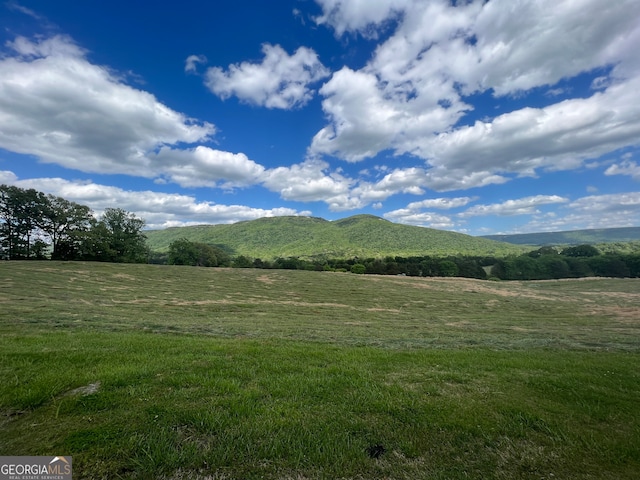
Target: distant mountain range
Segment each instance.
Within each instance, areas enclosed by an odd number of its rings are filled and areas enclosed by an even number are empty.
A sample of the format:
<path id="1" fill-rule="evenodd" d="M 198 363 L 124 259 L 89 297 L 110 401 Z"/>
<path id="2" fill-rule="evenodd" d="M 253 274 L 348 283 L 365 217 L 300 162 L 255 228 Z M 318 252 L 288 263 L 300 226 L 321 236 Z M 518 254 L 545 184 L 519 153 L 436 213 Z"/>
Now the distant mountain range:
<path id="1" fill-rule="evenodd" d="M 593 244 L 617 242 L 623 242 L 640 241 L 640 227 L 628 227 L 624 228 L 593 229 L 568 231 L 504 235 L 493 235 L 483 236 L 482 238 L 519 245 L 543 246 L 548 245 L 566 245 Z"/>
<path id="2" fill-rule="evenodd" d="M 166 252 L 171 242 L 180 238 L 219 246 L 233 255 L 244 255 L 254 258 L 269 259 L 295 257 L 308 259 L 319 258 L 383 258 L 387 256 L 438 256 L 457 255 L 500 256 L 527 251 L 525 247 L 459 233 L 415 226 L 397 224 L 372 215 L 358 215 L 334 221 L 313 217 L 273 217 L 229 224 L 207 225 L 171 228 L 145 232 L 152 251 Z"/>
<path id="3" fill-rule="evenodd" d="M 297 216 L 263 218 L 231 224 L 203 225 L 147 231 L 148 243 L 154 252 L 167 252 L 171 242 L 183 238 L 195 242 L 200 242 L 219 246 L 233 255 L 243 255 L 254 258 L 269 259 L 295 257 L 308 259 L 319 258 L 383 258 L 389 256 L 443 256 L 454 255 L 501 256 L 531 251 L 531 247 L 547 245 L 569 245 L 635 241 L 640 240 L 640 227 L 572 231 L 476 237 L 454 232 L 394 223 L 373 215 L 358 215 L 330 222 L 322 218 Z"/>

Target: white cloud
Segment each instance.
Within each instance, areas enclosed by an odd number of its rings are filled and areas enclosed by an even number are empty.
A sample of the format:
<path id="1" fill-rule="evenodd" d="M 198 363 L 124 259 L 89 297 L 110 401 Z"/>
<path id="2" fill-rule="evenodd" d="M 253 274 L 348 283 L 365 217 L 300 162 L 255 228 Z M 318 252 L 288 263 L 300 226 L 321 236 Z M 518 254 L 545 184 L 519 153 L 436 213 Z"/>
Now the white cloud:
<path id="1" fill-rule="evenodd" d="M 347 194 L 352 181 L 335 172 L 330 174 L 327 173 L 329 166 L 326 162 L 320 161 L 308 160 L 300 164 L 295 164 L 289 167 L 279 167 L 266 171 L 263 177 L 263 183 L 269 190 L 280 193 L 281 197 L 288 200 L 307 201 L 324 201 L 331 204 L 335 198 Z"/>
<path id="2" fill-rule="evenodd" d="M 621 193 L 602 195 L 587 196 L 570 203 L 568 207 L 575 212 L 597 215 L 597 218 L 602 218 L 602 213 L 611 214 L 627 214 L 631 216 L 637 216 L 640 212 L 640 192 L 628 192 L 626 193 Z"/>
<path id="3" fill-rule="evenodd" d="M 563 206 L 561 214 L 552 217 L 547 215 L 536 218 L 521 228 L 523 232 L 550 231 L 601 228 L 614 228 L 636 226 L 640 223 L 640 192 L 626 192 L 622 193 L 599 195 L 594 195 L 580 198 Z"/>
<path id="4" fill-rule="evenodd" d="M 412 210 L 426 208 L 433 208 L 447 210 L 465 206 L 477 198 L 465 197 L 457 197 L 455 198 L 438 198 L 428 199 L 408 204 L 407 208 Z"/>
<path id="5" fill-rule="evenodd" d="M 473 30 L 478 40 L 476 45 L 480 62 L 479 67 L 470 73 L 468 83 L 483 88 L 492 88 L 499 96 L 544 85 L 553 85 L 563 78 L 571 77 L 598 67 L 606 67 L 631 58 L 634 54 L 630 48 L 638 34 L 638 4 L 633 0 L 622 0 L 612 3 L 595 0 L 575 0 L 560 2 L 549 0 L 533 2 L 525 0 L 500 0 L 485 3 L 475 22 Z"/>
<path id="6" fill-rule="evenodd" d="M 627 175 L 631 176 L 635 180 L 640 181 L 640 166 L 634 161 L 626 160 L 621 163 L 612 165 L 605 171 L 605 175 L 609 176 L 616 175 Z"/>
<path id="7" fill-rule="evenodd" d="M 107 69 L 90 63 L 86 58 L 86 53 L 67 37 L 57 36 L 52 38 L 35 42 L 19 37 L 8 45 L 12 52 L 0 59 L 0 147 L 18 153 L 35 155 L 43 161 L 86 172 L 127 174 L 139 176 L 155 176 L 150 158 L 160 146 L 203 141 L 215 132 L 214 126 L 206 122 L 198 122 L 163 105 L 152 95 L 124 84 Z"/>
<path id="8" fill-rule="evenodd" d="M 359 198 L 361 203 L 365 205 L 375 201 L 382 201 L 393 195 L 400 193 L 404 193 L 418 195 L 424 194 L 424 190 L 421 187 L 425 182 L 426 175 L 424 169 L 412 167 L 401 169 L 395 169 L 388 173 L 381 179 L 374 183 L 366 182 L 362 182 L 352 190 L 351 195 L 354 197 Z"/>
<path id="9" fill-rule="evenodd" d="M 323 14 L 314 18 L 317 24 L 325 24 L 331 26 L 335 31 L 338 37 L 347 32 L 358 32 L 367 37 L 377 37 L 376 28 L 380 26 L 391 17 L 397 16 L 411 4 L 413 0 L 377 0 L 373 2 L 368 0 L 315 0 L 322 8 Z"/>
<path id="10" fill-rule="evenodd" d="M 395 155 L 410 154 L 424 159 L 431 167 L 428 181 L 422 184 L 441 191 L 501 183 L 510 179 L 503 174 L 535 176 L 538 169 L 574 169 L 603 154 L 638 143 L 640 124 L 636 106 L 640 103 L 640 60 L 635 53 L 640 37 L 640 10 L 635 0 L 623 0 L 613 3 L 600 0 L 541 1 L 507 0 L 452 2 L 445 0 L 418 1 L 388 0 L 373 3 L 360 0 L 316 0 L 323 12 L 315 21 L 332 27 L 338 36 L 348 32 L 372 36 L 392 26 L 396 29 L 378 47 L 366 67 L 356 71 L 346 67 L 336 73 L 320 90 L 329 123 L 312 138 L 309 155 L 332 155 L 348 161 L 359 161 L 390 149 Z M 469 126 L 463 123 L 472 107 L 466 103 L 467 94 L 491 92 L 496 96 L 518 95 L 525 100 L 532 88 L 545 87 L 547 92 L 562 93 L 557 82 L 599 69 L 604 73 L 594 84 L 599 90 L 590 97 L 569 99 L 543 108 L 521 108 Z M 574 92 L 564 88 L 564 97 Z"/>
<path id="11" fill-rule="evenodd" d="M 265 171 L 264 167 L 251 160 L 245 155 L 241 153 L 236 154 L 212 149 L 208 147 L 199 146 L 192 149 L 180 150 L 163 147 L 153 156 L 154 170 L 160 175 L 170 181 L 186 187 L 213 187 L 220 186 L 227 188 L 252 185 L 258 182 Z"/>
<path id="12" fill-rule="evenodd" d="M 456 168 L 448 168 L 445 166 L 440 166 L 429 169 L 426 173 L 425 185 L 435 191 L 442 192 L 456 190 L 462 190 L 496 184 L 502 184 L 507 182 L 508 178 L 500 175 L 496 175 L 491 171 L 484 170 L 479 168 L 475 171 L 471 168 L 470 169 Z"/>
<path id="13" fill-rule="evenodd" d="M 462 127 L 454 131 L 441 134 L 424 142 L 424 156 L 429 157 L 432 164 L 449 168 L 460 168 L 473 171 L 478 165 L 499 172 L 510 172 L 529 174 L 542 167 L 552 169 L 571 169 L 581 165 L 583 161 L 629 145 L 637 144 L 640 137 L 640 118 L 636 113 L 634 105 L 640 101 L 640 77 L 622 84 L 613 86 L 603 93 L 599 92 L 586 99 L 569 99 L 542 109 L 526 108 L 502 115 L 490 122 L 477 122 L 472 126 Z"/>
<path id="14" fill-rule="evenodd" d="M 364 0 L 316 0 L 324 12 L 315 21 L 331 26 L 339 36 L 346 32 L 365 33 L 376 28 L 384 29 L 389 20 L 398 19 L 399 23 L 393 35 L 379 47 L 371 63 L 390 77 L 412 79 L 412 73 L 423 68 L 435 68 L 434 73 L 443 74 L 458 82 L 470 92 L 492 88 L 499 96 L 544 85 L 553 85 L 563 78 L 571 77 L 598 67 L 614 65 L 621 61 L 634 61 L 634 44 L 640 31 L 637 21 L 638 7 L 635 0 L 621 0 L 613 4 L 599 0 L 570 0 L 559 2 L 552 0 L 505 0 L 454 2 L 447 0 L 416 1 L 408 0 L 383 0 L 372 3 Z M 461 46 L 454 58 L 444 56 Z M 460 62 L 460 54 L 473 63 Z"/>
<path id="15" fill-rule="evenodd" d="M 389 172 L 376 182 L 367 182 L 361 179 L 355 179 L 344 175 L 338 170 L 331 171 L 328 163 L 317 159 L 308 159 L 307 161 L 287 167 L 282 167 L 266 170 L 263 176 L 262 184 L 271 191 L 280 193 L 281 197 L 288 200 L 305 201 L 322 201 L 326 203 L 331 211 L 346 211 L 364 207 L 370 204 L 379 202 L 399 192 L 419 195 L 425 192 L 418 185 L 424 181 L 425 173 L 423 169 L 417 168 L 396 169 Z"/>
<path id="16" fill-rule="evenodd" d="M 456 227 L 456 222 L 449 216 L 422 210 L 427 209 L 449 210 L 463 207 L 474 201 L 476 198 L 466 197 L 460 197 L 448 198 L 443 197 L 439 198 L 432 198 L 410 203 L 404 208 L 391 211 L 383 215 L 387 219 L 399 223 L 443 229 L 450 229 Z"/>
<path id="17" fill-rule="evenodd" d="M 185 72 L 190 73 L 197 73 L 197 64 L 206 64 L 207 60 L 206 56 L 202 55 L 190 55 L 185 62 Z"/>
<path id="18" fill-rule="evenodd" d="M 1 171 L 0 169 L 0 184 L 13 184 L 18 178 L 13 172 L 9 171 Z"/>
<path id="19" fill-rule="evenodd" d="M 397 223 L 441 229 L 450 229 L 454 227 L 455 223 L 450 217 L 430 212 L 422 212 L 409 208 L 404 209 L 400 209 L 388 212 L 383 215 L 387 220 Z"/>
<path id="20" fill-rule="evenodd" d="M 510 200 L 500 203 L 485 205 L 476 205 L 459 214 L 460 218 L 465 218 L 492 215 L 502 216 L 525 215 L 529 215 L 539 213 L 539 206 L 544 205 L 564 203 L 568 202 L 568 199 L 555 195 L 539 195 Z"/>
<path id="21" fill-rule="evenodd" d="M 71 201 L 89 206 L 98 216 L 107 208 L 118 207 L 134 213 L 139 217 L 145 219 L 148 228 L 154 229 L 187 225 L 229 223 L 266 217 L 294 215 L 309 216 L 311 212 L 281 207 L 269 209 L 255 208 L 243 205 L 225 205 L 204 201 L 196 201 L 194 196 L 150 191 L 133 191 L 86 181 L 71 181 L 60 178 L 36 178 L 19 180 L 10 172 L 3 172 L 9 174 L 10 183 L 23 188 L 31 188 L 65 198 Z"/>
<path id="22" fill-rule="evenodd" d="M 438 98 L 432 98 L 428 101 L 418 97 L 406 99 L 410 92 L 388 92 L 383 89 L 378 78 L 374 73 L 363 71 L 354 71 L 346 67 L 333 74 L 331 79 L 319 90 L 324 97 L 322 105 L 331 122 L 314 136 L 309 152 L 311 155 L 324 154 L 334 155 L 349 161 L 357 161 L 374 156 L 385 149 L 393 148 L 400 153 L 416 148 L 406 142 L 411 138 L 432 134 L 446 129 L 458 119 L 467 107 L 459 101 L 444 108 L 438 105 Z"/>
<path id="23" fill-rule="evenodd" d="M 42 22 L 46 22 L 46 19 L 29 8 L 25 7 L 14 1 L 5 2 L 5 6 L 10 10 L 18 11 L 37 20 Z"/>
<path id="24" fill-rule="evenodd" d="M 255 63 L 245 62 L 230 65 L 226 71 L 219 67 L 212 67 L 207 70 L 205 83 L 212 92 L 224 99 L 234 96 L 247 103 L 270 108 L 289 109 L 305 105 L 312 98 L 313 92 L 308 86 L 327 76 L 329 72 L 322 64 L 313 50 L 305 47 L 300 47 L 293 55 L 289 55 L 281 46 L 277 45 L 264 44 L 262 48 L 264 56 L 262 63 Z"/>
<path id="25" fill-rule="evenodd" d="M 85 52 L 67 37 L 57 36 L 36 42 L 20 37 L 10 43 L 11 54 L 0 59 L 0 147 L 18 153 L 35 155 L 42 161 L 89 173 L 123 174 L 170 181 L 186 187 L 219 186 L 226 188 L 250 185 L 258 182 L 265 168 L 240 153 L 232 153 L 199 146 L 179 149 L 177 144 L 191 144 L 208 140 L 216 128 L 208 122 L 198 122 L 165 106 L 149 93 L 129 87 L 107 69 L 90 63 Z"/>

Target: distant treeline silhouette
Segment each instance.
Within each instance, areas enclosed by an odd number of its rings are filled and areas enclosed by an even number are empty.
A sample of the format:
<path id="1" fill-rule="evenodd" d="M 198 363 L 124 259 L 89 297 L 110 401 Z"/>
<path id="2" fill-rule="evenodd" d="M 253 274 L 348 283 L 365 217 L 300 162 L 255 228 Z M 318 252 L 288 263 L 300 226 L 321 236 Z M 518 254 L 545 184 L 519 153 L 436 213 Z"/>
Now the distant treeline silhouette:
<path id="1" fill-rule="evenodd" d="M 488 256 L 452 256 L 442 257 L 426 256 L 371 258 L 327 259 L 312 260 L 293 257 L 264 260 L 241 255 L 233 257 L 219 248 L 181 238 L 170 245 L 169 254 L 153 253 L 149 262 L 187 265 L 216 266 L 241 268 L 284 269 L 348 272 L 359 274 L 398 275 L 432 277 L 461 277 L 481 279 L 520 280 L 539 280 L 596 276 L 613 277 L 640 277 L 640 253 L 603 253 L 591 244 L 567 247 L 561 250 L 551 247 L 543 247 L 522 255 L 499 258 Z"/>

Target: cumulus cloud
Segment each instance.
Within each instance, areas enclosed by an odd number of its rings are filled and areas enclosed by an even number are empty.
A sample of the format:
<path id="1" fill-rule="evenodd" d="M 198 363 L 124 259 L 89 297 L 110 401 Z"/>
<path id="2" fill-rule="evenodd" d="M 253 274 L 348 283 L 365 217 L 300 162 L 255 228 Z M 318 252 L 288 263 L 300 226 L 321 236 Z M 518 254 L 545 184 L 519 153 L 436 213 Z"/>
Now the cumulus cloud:
<path id="1" fill-rule="evenodd" d="M 155 175 L 150 158 L 155 150 L 162 146 L 207 140 L 215 131 L 215 126 L 206 122 L 198 122 L 163 105 L 153 95 L 126 85 L 106 68 L 91 64 L 86 57 L 86 52 L 67 37 L 57 36 L 45 40 L 33 41 L 20 37 L 8 44 L 10 53 L 0 58 L 0 147 L 18 153 L 35 155 L 43 161 L 86 172 L 115 173 L 149 176 Z"/>
<path id="2" fill-rule="evenodd" d="M 460 168 L 449 168 L 445 165 L 430 168 L 425 174 L 425 181 L 424 185 L 435 191 L 442 192 L 457 190 L 463 190 L 491 185 L 503 184 L 509 180 L 507 177 L 495 174 L 490 170 L 485 170 L 481 168 L 477 168 L 477 170 Z"/>
<path id="3" fill-rule="evenodd" d="M 216 150 L 201 145 L 186 148 L 182 145 L 206 141 L 215 133 L 215 127 L 207 122 L 199 122 L 171 109 L 158 101 L 153 95 L 126 85 L 108 69 L 88 62 L 86 52 L 66 36 L 57 36 L 35 42 L 20 36 L 9 44 L 10 54 L 0 59 L 0 147 L 19 153 L 35 155 L 42 161 L 89 173 L 124 174 L 171 181 L 186 187 L 211 186 L 245 186 L 255 183 L 265 169 L 242 154 Z"/>
<path id="4" fill-rule="evenodd" d="M 0 184 L 13 184 L 18 178 L 13 172 L 9 171 L 0 171 Z"/>
<path id="5" fill-rule="evenodd" d="M 373 2 L 365 0 L 316 0 L 323 10 L 323 14 L 314 18 L 317 24 L 325 24 L 331 26 L 339 37 L 346 32 L 358 32 L 367 37 L 377 37 L 376 29 L 392 17 L 396 17 L 410 6 L 413 0 L 377 0 Z"/>
<path id="6" fill-rule="evenodd" d="M 197 201 L 194 196 L 150 191 L 138 191 L 126 190 L 116 187 L 98 184 L 91 181 L 71 181 L 60 178 L 36 178 L 19 180 L 12 172 L 3 172 L 9 174 L 9 183 L 24 188 L 31 188 L 65 198 L 90 207 L 98 216 L 107 208 L 119 207 L 134 213 L 141 218 L 145 219 L 147 228 L 154 229 L 188 225 L 229 223 L 266 217 L 283 216 L 309 216 L 311 212 L 282 207 L 267 209 L 258 208 L 242 205 L 224 205 L 206 201 Z"/>
<path id="7" fill-rule="evenodd" d="M 306 201 L 322 201 L 326 203 L 331 211 L 346 211 L 364 207 L 373 203 L 377 204 L 395 194 L 402 193 L 420 195 L 425 192 L 419 185 L 426 182 L 427 175 L 424 169 L 412 167 L 387 171 L 383 177 L 374 182 L 365 181 L 361 178 L 352 178 L 342 173 L 338 170 L 331 170 L 329 163 L 316 159 L 310 159 L 300 164 L 295 164 L 289 167 L 280 167 L 266 170 L 262 176 L 262 184 L 271 191 L 280 193 L 281 197 L 287 200 Z"/>
<path id="8" fill-rule="evenodd" d="M 638 225 L 640 221 L 640 192 L 587 196 L 571 201 L 567 198 L 555 195 L 539 195 L 507 200 L 499 203 L 474 205 L 462 211 L 456 211 L 477 200 L 477 198 L 465 197 L 426 199 L 409 204 L 405 207 L 382 214 L 386 219 L 399 223 L 435 228 L 460 230 L 460 225 L 478 217 L 493 216 L 523 216 L 528 217 L 527 221 L 512 229 L 510 233 L 525 233 L 547 231 L 557 231 L 596 228 L 612 228 Z M 434 212 L 435 208 L 451 210 L 449 215 Z M 558 205 L 559 209 L 545 210 L 543 206 Z"/>
<path id="9" fill-rule="evenodd" d="M 263 166 L 251 160 L 243 153 L 234 154 L 229 152 L 221 151 L 202 146 L 181 150 L 163 147 L 153 157 L 154 168 L 161 177 L 185 187 L 213 187 L 220 186 L 224 188 L 229 188 L 253 185 L 259 181 L 265 170 Z"/>
<path id="10" fill-rule="evenodd" d="M 283 199 L 302 201 L 324 201 L 331 204 L 336 198 L 347 194 L 351 185 L 351 181 L 336 172 L 328 173 L 328 162 L 309 160 L 300 164 L 295 164 L 289 167 L 279 167 L 266 171 L 263 177 L 263 184 L 271 191 L 279 192 Z"/>
<path id="11" fill-rule="evenodd" d="M 313 92 L 309 86 L 327 76 L 329 72 L 322 64 L 313 50 L 305 47 L 300 47 L 293 55 L 289 55 L 280 45 L 263 44 L 262 49 L 264 56 L 262 63 L 255 63 L 245 62 L 230 65 L 227 70 L 217 67 L 209 68 L 206 73 L 205 83 L 212 92 L 224 99 L 234 96 L 249 104 L 270 108 L 289 109 L 305 105 L 313 97 Z"/>
<path id="12" fill-rule="evenodd" d="M 601 0 L 542 1 L 502 0 L 461 2 L 385 0 L 373 4 L 358 0 L 316 0 L 323 12 L 315 21 L 333 28 L 337 36 L 350 32 L 370 36 L 394 28 L 361 70 L 342 68 L 320 90 L 328 124 L 315 135 L 309 149 L 309 155 L 331 155 L 349 161 L 360 161 L 390 149 L 395 155 L 411 154 L 424 160 L 430 167 L 430 181 L 424 184 L 441 191 L 506 182 L 511 176 L 536 175 L 538 169 L 574 169 L 603 154 L 638 143 L 640 123 L 635 106 L 640 103 L 640 62 L 634 48 L 640 41 L 640 13 L 636 0 L 604 4 Z M 491 93 L 494 97 L 517 96 L 526 104 L 528 94 L 538 86 L 559 94 L 557 103 L 544 107 L 523 107 L 483 121 L 464 122 L 472 107 L 468 102 L 471 94 Z M 594 81 L 593 95 L 565 99 L 574 93 L 557 85 L 561 80 L 602 71 Z"/>
<path id="13" fill-rule="evenodd" d="M 640 166 L 634 161 L 626 160 L 621 163 L 612 165 L 605 171 L 605 175 L 609 176 L 616 175 L 626 175 L 630 176 L 635 180 L 640 181 Z"/>
<path id="14" fill-rule="evenodd" d="M 476 205 L 459 214 L 463 218 L 492 215 L 502 216 L 525 215 L 529 215 L 540 212 L 538 207 L 544 205 L 564 203 L 568 202 L 567 198 L 562 197 L 555 195 L 538 195 L 517 199 L 513 199 L 500 203 L 484 205 Z"/>
<path id="15" fill-rule="evenodd" d="M 631 105 L 639 100 L 640 76 L 623 84 L 612 86 L 605 92 L 599 92 L 586 99 L 571 99 L 543 108 L 526 108 L 502 115 L 489 122 L 476 121 L 474 125 L 441 134 L 424 142 L 423 155 L 429 158 L 432 164 L 449 168 L 477 169 L 476 164 L 494 171 L 530 174 L 542 167 L 553 169 L 571 169 L 581 165 L 584 159 L 595 158 L 605 153 L 637 143 L 640 135 L 640 120 Z"/>
<path id="16" fill-rule="evenodd" d="M 456 226 L 456 222 L 453 217 L 429 211 L 424 211 L 429 209 L 448 210 L 457 209 L 465 206 L 474 201 L 476 198 L 466 197 L 455 197 L 449 198 L 441 197 L 439 198 L 432 198 L 410 203 L 404 208 L 391 211 L 384 214 L 385 219 L 399 223 L 443 229 L 449 229 Z"/>
<path id="17" fill-rule="evenodd" d="M 319 91 L 324 97 L 322 105 L 331 122 L 314 136 L 310 149 L 311 155 L 326 154 L 340 157 L 348 161 L 357 161 L 374 156 L 385 149 L 394 148 L 399 154 L 416 147 L 408 145 L 401 146 L 411 138 L 433 134 L 446 129 L 461 117 L 463 111 L 469 108 L 461 102 L 449 102 L 447 108 L 438 107 L 438 99 L 434 92 L 431 101 L 421 97 L 409 98 L 411 92 L 401 92 L 391 93 L 382 88 L 377 74 L 365 71 L 355 71 L 345 67 L 335 74 Z M 434 85 L 439 90 L 440 85 Z"/>
<path id="18" fill-rule="evenodd" d="M 627 192 L 623 193 L 601 195 L 587 196 L 570 203 L 568 207 L 576 212 L 597 214 L 599 219 L 603 213 L 610 214 L 636 216 L 636 223 L 638 222 L 637 217 L 640 212 L 640 192 Z"/>
<path id="19" fill-rule="evenodd" d="M 613 228 L 637 226 L 640 222 L 640 192 L 625 192 L 615 194 L 593 195 L 580 198 L 563 206 L 559 216 L 550 214 L 537 217 L 522 227 L 522 232 L 553 231 L 582 229 Z"/>
<path id="20" fill-rule="evenodd" d="M 420 212 L 408 208 L 406 209 L 399 209 L 388 212 L 383 215 L 385 219 L 396 223 L 440 229 L 451 229 L 457 224 L 448 216 L 431 212 Z"/>

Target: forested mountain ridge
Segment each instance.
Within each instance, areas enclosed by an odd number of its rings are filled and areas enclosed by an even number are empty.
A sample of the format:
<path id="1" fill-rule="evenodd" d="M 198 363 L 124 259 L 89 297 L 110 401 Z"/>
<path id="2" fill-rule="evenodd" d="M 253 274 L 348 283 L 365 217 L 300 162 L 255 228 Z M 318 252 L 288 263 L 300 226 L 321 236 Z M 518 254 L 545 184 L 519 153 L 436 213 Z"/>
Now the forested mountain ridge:
<path id="1" fill-rule="evenodd" d="M 521 245 L 541 246 L 552 245 L 568 245 L 591 244 L 618 242 L 625 242 L 640 241 L 640 227 L 626 227 L 622 228 L 592 229 L 581 230 L 550 232 L 544 232 L 525 234 L 490 235 L 481 237 L 487 239 Z"/>
<path id="2" fill-rule="evenodd" d="M 183 238 L 195 242 L 200 242 L 219 246 L 233 255 L 243 255 L 255 258 L 270 259 L 281 257 L 324 258 L 337 258 L 430 255 L 437 256 L 460 255 L 490 255 L 497 256 L 521 253 L 527 249 L 510 244 L 448 231 L 399 224 L 371 215 L 358 215 L 334 221 L 313 217 L 273 217 L 220 225 L 204 225 L 147 231 L 148 244 L 153 251 L 166 252 L 171 242 Z"/>

